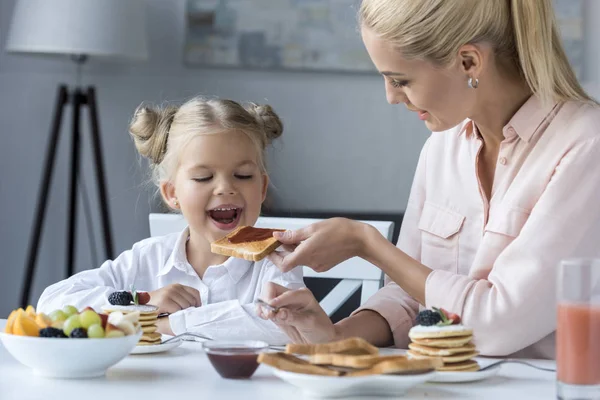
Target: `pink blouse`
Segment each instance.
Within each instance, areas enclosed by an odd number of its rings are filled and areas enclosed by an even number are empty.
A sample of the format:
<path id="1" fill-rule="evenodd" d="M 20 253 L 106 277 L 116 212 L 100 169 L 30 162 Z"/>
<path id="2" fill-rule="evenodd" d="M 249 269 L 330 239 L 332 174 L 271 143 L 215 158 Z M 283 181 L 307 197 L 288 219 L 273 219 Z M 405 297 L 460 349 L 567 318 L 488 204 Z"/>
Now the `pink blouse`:
<path id="1" fill-rule="evenodd" d="M 503 129 L 504 139 L 500 147 L 490 202 L 486 200 L 477 171 L 477 158 L 483 143 L 473 122 L 468 120 L 448 131 L 433 133 L 422 150 L 397 246 L 416 260 L 433 269 L 426 282 L 426 307 L 441 307 L 462 316 L 463 323 L 473 328 L 475 344 L 482 355 L 540 358 L 554 358 L 556 319 L 556 268 L 561 259 L 572 257 L 600 257 L 600 108 L 576 102 L 561 103 L 545 106 L 535 97 L 531 97 Z M 386 279 L 386 285 L 361 308 L 376 311 L 388 321 L 397 347 L 407 348 L 408 334 L 420 306 L 396 284 Z"/>

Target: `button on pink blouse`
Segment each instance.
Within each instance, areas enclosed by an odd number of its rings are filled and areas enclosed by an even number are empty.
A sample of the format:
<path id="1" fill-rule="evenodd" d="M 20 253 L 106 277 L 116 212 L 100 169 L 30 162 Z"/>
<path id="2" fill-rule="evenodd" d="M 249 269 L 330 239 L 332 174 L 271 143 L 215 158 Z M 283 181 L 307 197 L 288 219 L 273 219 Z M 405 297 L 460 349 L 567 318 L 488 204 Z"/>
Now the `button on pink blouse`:
<path id="1" fill-rule="evenodd" d="M 556 267 L 561 259 L 572 257 L 600 257 L 600 108 L 585 104 L 570 102 L 545 106 L 535 97 L 531 97 L 503 129 L 505 140 L 501 143 L 490 202 L 485 199 L 477 172 L 477 156 L 483 144 L 472 121 L 468 120 L 448 131 L 433 133 L 422 150 L 397 247 L 433 270 L 426 283 L 426 307 L 441 307 L 462 316 L 464 323 L 474 329 L 474 343 L 483 355 L 554 358 L 556 319 Z M 389 322 L 397 347 L 407 348 L 408 334 L 420 305 L 388 278 L 386 285 L 361 308 L 377 311 Z"/>

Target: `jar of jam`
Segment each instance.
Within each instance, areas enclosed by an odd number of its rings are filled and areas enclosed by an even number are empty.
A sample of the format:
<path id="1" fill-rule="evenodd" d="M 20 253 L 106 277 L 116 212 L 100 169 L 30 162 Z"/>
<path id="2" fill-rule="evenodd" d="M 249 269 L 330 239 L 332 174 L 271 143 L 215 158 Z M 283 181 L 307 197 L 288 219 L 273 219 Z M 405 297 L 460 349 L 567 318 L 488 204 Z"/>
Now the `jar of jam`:
<path id="1" fill-rule="evenodd" d="M 251 377 L 259 366 L 257 360 L 258 354 L 268 349 L 268 344 L 260 341 L 208 341 L 203 343 L 203 347 L 212 365 L 221 377 L 231 379 L 246 379 Z"/>

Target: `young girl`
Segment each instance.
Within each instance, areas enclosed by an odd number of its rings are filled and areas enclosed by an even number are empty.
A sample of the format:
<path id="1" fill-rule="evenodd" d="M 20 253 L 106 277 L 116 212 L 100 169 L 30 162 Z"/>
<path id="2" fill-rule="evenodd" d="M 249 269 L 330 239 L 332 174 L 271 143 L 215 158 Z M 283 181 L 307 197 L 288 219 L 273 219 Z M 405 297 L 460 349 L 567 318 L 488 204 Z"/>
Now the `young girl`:
<path id="1" fill-rule="evenodd" d="M 265 148 L 282 133 L 282 123 L 271 107 L 252 104 L 244 106 L 230 100 L 194 98 L 180 107 L 153 108 L 142 106 L 137 110 L 130 126 L 130 132 L 140 154 L 149 159 L 154 182 L 158 185 L 163 199 L 169 207 L 182 213 L 189 225 L 183 232 L 142 240 L 113 260 L 106 261 L 100 268 L 82 272 L 49 287 L 42 294 L 36 309 L 47 313 L 69 304 L 79 309 L 89 306 L 98 309 L 108 304 L 108 296 L 115 291 L 128 290 L 132 284 L 137 290 L 150 292 L 150 303 L 159 307 L 159 313 L 169 313 L 169 318 L 159 318 L 159 332 L 170 334 L 194 331 L 210 338 L 238 338 L 264 340 L 272 344 L 282 344 L 288 341 L 273 323 L 256 318 L 253 301 L 257 298 L 264 283 L 273 281 L 292 289 L 303 287 L 302 270 L 298 268 L 288 273 L 283 273 L 267 260 L 255 262 L 215 255 L 210 250 L 210 243 L 221 238 L 238 226 L 255 224 L 266 196 L 269 179 L 265 167 Z"/>

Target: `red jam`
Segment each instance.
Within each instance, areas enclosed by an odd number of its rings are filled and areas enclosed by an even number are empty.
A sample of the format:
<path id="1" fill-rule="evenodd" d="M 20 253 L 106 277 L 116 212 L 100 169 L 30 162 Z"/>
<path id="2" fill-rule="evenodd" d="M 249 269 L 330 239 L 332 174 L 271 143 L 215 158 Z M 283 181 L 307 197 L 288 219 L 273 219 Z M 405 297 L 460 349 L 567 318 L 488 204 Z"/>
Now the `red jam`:
<path id="1" fill-rule="evenodd" d="M 238 379 L 250 378 L 254 373 L 258 367 L 258 361 L 257 363 L 258 354 L 255 349 L 241 348 L 220 348 L 217 350 L 208 350 L 207 353 L 209 359 L 212 365 L 223 378 Z"/>

